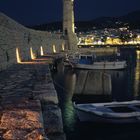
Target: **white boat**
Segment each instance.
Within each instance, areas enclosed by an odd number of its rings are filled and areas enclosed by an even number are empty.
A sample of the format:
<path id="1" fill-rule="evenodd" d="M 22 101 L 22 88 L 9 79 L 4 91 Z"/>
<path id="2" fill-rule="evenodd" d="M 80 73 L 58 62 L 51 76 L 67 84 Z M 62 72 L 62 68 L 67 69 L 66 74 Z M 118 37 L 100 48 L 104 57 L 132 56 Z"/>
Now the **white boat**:
<path id="1" fill-rule="evenodd" d="M 121 69 L 125 69 L 127 65 L 126 66 L 126 61 L 114 61 L 112 62 L 106 61 L 102 62 L 93 62 L 93 64 L 86 64 L 72 63 L 72 64 L 74 68 L 87 69 L 103 69 L 110 70 Z"/>
<path id="2" fill-rule="evenodd" d="M 69 61 L 70 62 L 66 64 L 71 65 L 72 65 L 73 68 L 88 69 L 101 69 L 110 70 L 121 69 L 125 69 L 127 65 L 126 62 L 127 61 L 121 61 L 117 60 L 113 61 L 109 61 L 105 60 L 101 61 L 96 61 L 95 56 L 96 55 L 79 54 L 81 55 L 78 55 L 74 58 L 70 58 Z"/>
<path id="3" fill-rule="evenodd" d="M 118 102 L 102 103 L 98 103 L 80 104 L 75 104 L 74 102 L 74 107 L 78 116 L 80 120 L 81 121 L 98 122 L 115 123 L 133 123 L 140 122 L 140 101 L 134 100 L 133 101 L 123 102 Z"/>

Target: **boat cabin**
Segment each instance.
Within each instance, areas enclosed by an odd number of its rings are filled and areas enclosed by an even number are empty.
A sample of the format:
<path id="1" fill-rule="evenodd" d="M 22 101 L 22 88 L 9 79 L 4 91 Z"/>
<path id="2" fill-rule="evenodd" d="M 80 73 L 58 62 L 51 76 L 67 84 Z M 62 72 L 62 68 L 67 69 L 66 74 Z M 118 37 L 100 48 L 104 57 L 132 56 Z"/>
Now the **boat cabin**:
<path id="1" fill-rule="evenodd" d="M 80 54 L 79 57 L 79 64 L 93 64 L 94 58 L 95 60 L 95 55 L 87 54 Z"/>

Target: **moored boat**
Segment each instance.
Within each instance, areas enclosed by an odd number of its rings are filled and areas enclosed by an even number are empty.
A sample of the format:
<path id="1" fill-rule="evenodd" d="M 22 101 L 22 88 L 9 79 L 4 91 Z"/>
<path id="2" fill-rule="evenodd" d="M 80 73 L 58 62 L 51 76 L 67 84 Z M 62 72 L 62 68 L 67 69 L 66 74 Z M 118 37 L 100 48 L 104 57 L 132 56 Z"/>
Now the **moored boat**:
<path id="1" fill-rule="evenodd" d="M 95 57 L 97 56 L 94 55 L 84 54 L 80 54 L 75 57 L 69 59 L 69 61 L 68 60 L 67 58 L 67 62 L 69 62 L 69 64 L 73 66 L 73 68 L 86 69 L 103 69 L 110 70 L 121 69 L 125 69 L 127 65 L 125 60 L 120 60 L 116 59 L 118 60 L 109 61 L 107 60 L 97 61 Z"/>
<path id="2" fill-rule="evenodd" d="M 75 104 L 74 102 L 74 107 L 78 116 L 80 120 L 81 121 L 98 122 L 115 123 L 133 123 L 140 122 L 140 101 L 138 101 L 134 100 L 134 101 L 123 102 L 119 102 L 101 103 L 97 103 L 79 104 Z"/>
<path id="3" fill-rule="evenodd" d="M 93 62 L 93 64 L 87 64 L 73 63 L 72 64 L 74 68 L 87 69 L 103 69 L 110 70 L 121 69 L 125 69 L 126 67 L 126 61 L 115 61 L 111 62 L 107 61 L 102 61 L 104 62 Z"/>

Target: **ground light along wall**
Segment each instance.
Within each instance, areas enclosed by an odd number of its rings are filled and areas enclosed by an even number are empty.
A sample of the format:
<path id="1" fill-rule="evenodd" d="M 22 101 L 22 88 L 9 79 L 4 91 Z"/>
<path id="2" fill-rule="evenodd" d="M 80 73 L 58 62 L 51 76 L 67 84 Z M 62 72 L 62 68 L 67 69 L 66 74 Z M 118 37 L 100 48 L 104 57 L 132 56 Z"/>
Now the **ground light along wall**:
<path id="1" fill-rule="evenodd" d="M 36 57 L 36 55 L 33 51 L 32 47 L 30 47 L 30 52 L 31 58 L 33 61 Z"/>
<path id="2" fill-rule="evenodd" d="M 64 51 L 65 50 L 65 46 L 63 42 L 62 47 L 62 51 Z"/>
<path id="3" fill-rule="evenodd" d="M 54 44 L 53 47 L 53 53 L 56 53 L 56 48 Z"/>
<path id="4" fill-rule="evenodd" d="M 21 59 L 20 55 L 19 50 L 20 49 L 16 48 L 16 53 L 17 63 L 21 63 Z"/>
<path id="5" fill-rule="evenodd" d="M 27 28 L 23 26 L 11 19 L 5 15 L 1 13 L 0 14 L 0 71 L 5 69 L 14 64 L 22 62 L 31 60 L 31 58 L 37 57 L 43 54 L 53 53 L 54 52 L 52 48 L 53 45 L 55 45 L 55 48 L 56 52 L 62 51 L 62 44 L 66 42 L 62 39 L 60 39 L 60 35 L 53 34 L 48 32 L 38 31 L 30 29 Z M 31 55 L 31 50 L 34 55 L 34 57 L 32 56 Z M 42 50 L 41 48 L 42 45 Z"/>
<path id="6" fill-rule="evenodd" d="M 40 55 L 43 56 L 44 54 L 43 47 L 41 45 L 40 50 Z"/>

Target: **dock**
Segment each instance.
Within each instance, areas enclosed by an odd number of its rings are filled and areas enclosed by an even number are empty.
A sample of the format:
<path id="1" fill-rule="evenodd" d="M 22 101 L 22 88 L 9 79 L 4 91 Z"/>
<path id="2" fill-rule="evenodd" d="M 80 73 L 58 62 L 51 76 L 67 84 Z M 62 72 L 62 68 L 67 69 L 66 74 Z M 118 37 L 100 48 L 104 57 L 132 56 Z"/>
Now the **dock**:
<path id="1" fill-rule="evenodd" d="M 65 135 L 63 131 L 63 124 L 62 120 L 61 111 L 58 105 L 58 100 L 57 93 L 54 86 L 49 66 L 53 59 L 52 57 L 44 57 L 46 56 L 27 62 L 23 62 L 19 64 L 15 64 L 10 67 L 6 70 L 0 72 L 0 111 L 1 109 L 0 118 L 0 139 L 13 140 L 19 139 L 22 140 L 65 140 Z"/>

